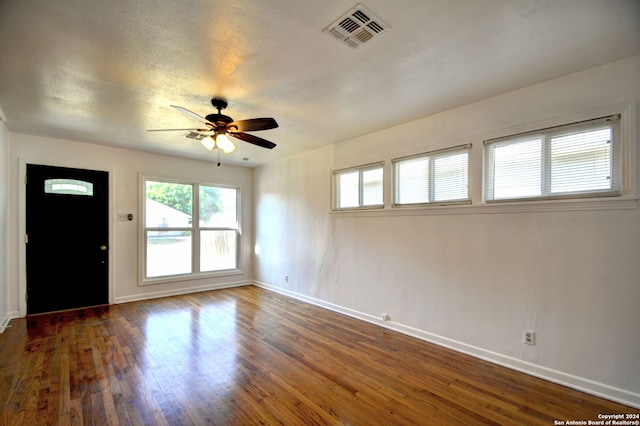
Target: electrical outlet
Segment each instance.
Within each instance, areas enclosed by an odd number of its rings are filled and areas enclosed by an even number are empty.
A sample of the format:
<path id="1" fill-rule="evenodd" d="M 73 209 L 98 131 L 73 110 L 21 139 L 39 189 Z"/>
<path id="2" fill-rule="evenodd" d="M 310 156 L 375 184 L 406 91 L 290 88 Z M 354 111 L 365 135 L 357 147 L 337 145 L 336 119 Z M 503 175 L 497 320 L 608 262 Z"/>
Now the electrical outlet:
<path id="1" fill-rule="evenodd" d="M 523 339 L 525 344 L 531 345 L 535 345 L 535 333 L 534 331 L 526 330 L 525 328 L 523 335 Z"/>
<path id="2" fill-rule="evenodd" d="M 289 277 L 290 276 L 286 275 L 284 277 L 285 282 L 289 282 Z"/>
<path id="3" fill-rule="evenodd" d="M 390 320 L 390 316 L 386 313 L 383 313 L 381 316 L 382 320 L 384 321 L 388 321 Z"/>

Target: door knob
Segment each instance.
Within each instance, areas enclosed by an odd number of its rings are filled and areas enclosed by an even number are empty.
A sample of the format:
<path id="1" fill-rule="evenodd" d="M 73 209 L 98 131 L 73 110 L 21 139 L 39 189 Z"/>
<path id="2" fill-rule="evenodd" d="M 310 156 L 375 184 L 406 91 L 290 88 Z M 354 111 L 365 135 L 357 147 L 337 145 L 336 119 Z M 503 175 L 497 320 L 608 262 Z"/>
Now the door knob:
<path id="1" fill-rule="evenodd" d="M 100 248 L 100 250 L 105 251 L 108 249 L 108 246 L 104 245 L 101 245 Z"/>

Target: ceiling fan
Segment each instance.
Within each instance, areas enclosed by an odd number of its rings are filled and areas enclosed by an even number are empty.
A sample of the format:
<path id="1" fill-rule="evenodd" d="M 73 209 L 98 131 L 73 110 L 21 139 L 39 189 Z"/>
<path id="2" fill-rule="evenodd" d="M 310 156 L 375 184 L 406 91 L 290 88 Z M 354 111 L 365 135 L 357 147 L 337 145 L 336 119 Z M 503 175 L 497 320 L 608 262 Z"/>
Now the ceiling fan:
<path id="1" fill-rule="evenodd" d="M 210 151 L 217 148 L 227 154 L 233 152 L 236 148 L 235 144 L 227 137 L 229 136 L 263 148 L 272 149 L 277 146 L 275 143 L 259 137 L 244 132 L 251 132 L 271 129 L 279 127 L 277 123 L 273 118 L 258 118 L 234 121 L 231 117 L 221 114 L 221 110 L 225 109 L 228 105 L 227 99 L 219 98 L 211 98 L 211 104 L 217 109 L 217 113 L 207 115 L 203 117 L 183 107 L 172 105 L 170 106 L 185 115 L 205 125 L 205 127 L 200 128 L 178 129 L 151 129 L 147 131 L 188 131 L 186 137 L 199 140 L 204 147 Z"/>

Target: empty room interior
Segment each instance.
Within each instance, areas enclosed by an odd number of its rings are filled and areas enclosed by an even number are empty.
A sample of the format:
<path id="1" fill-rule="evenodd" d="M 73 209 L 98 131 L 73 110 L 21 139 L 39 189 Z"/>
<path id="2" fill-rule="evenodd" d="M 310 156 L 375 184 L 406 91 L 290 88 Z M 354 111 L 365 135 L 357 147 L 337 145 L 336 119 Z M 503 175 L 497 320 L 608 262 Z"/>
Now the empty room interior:
<path id="1" fill-rule="evenodd" d="M 0 8 L 0 424 L 588 424 L 640 425 L 640 226 L 639 193 L 640 3 L 636 0 L 385 0 L 153 1 L 8 0 Z"/>

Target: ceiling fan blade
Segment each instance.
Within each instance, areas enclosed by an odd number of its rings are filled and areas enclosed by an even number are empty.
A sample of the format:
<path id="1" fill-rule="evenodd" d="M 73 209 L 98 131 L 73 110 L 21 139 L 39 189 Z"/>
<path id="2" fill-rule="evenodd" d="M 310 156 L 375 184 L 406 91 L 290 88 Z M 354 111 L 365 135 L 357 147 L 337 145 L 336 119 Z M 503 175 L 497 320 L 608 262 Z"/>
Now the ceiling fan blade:
<path id="1" fill-rule="evenodd" d="M 278 123 L 272 118 L 256 118 L 252 119 L 242 120 L 232 122 L 227 125 L 227 128 L 234 128 L 235 133 L 236 132 L 255 131 L 272 129 L 278 127 Z"/>
<path id="2" fill-rule="evenodd" d="M 227 132 L 228 135 L 244 141 L 261 147 L 269 149 L 273 149 L 277 145 L 272 142 L 267 140 L 250 134 L 244 133 L 237 133 Z"/>
<path id="3" fill-rule="evenodd" d="M 199 133 L 204 134 L 212 134 L 215 132 L 211 129 L 206 129 L 186 128 L 181 128 L 179 129 L 148 129 L 145 131 L 152 132 L 173 131 L 190 131 Z"/>
<path id="4" fill-rule="evenodd" d="M 210 122 L 205 118 L 183 107 L 172 105 L 170 106 L 175 109 L 188 117 L 189 117 L 203 123 L 214 126 L 215 128 L 215 124 Z"/>

